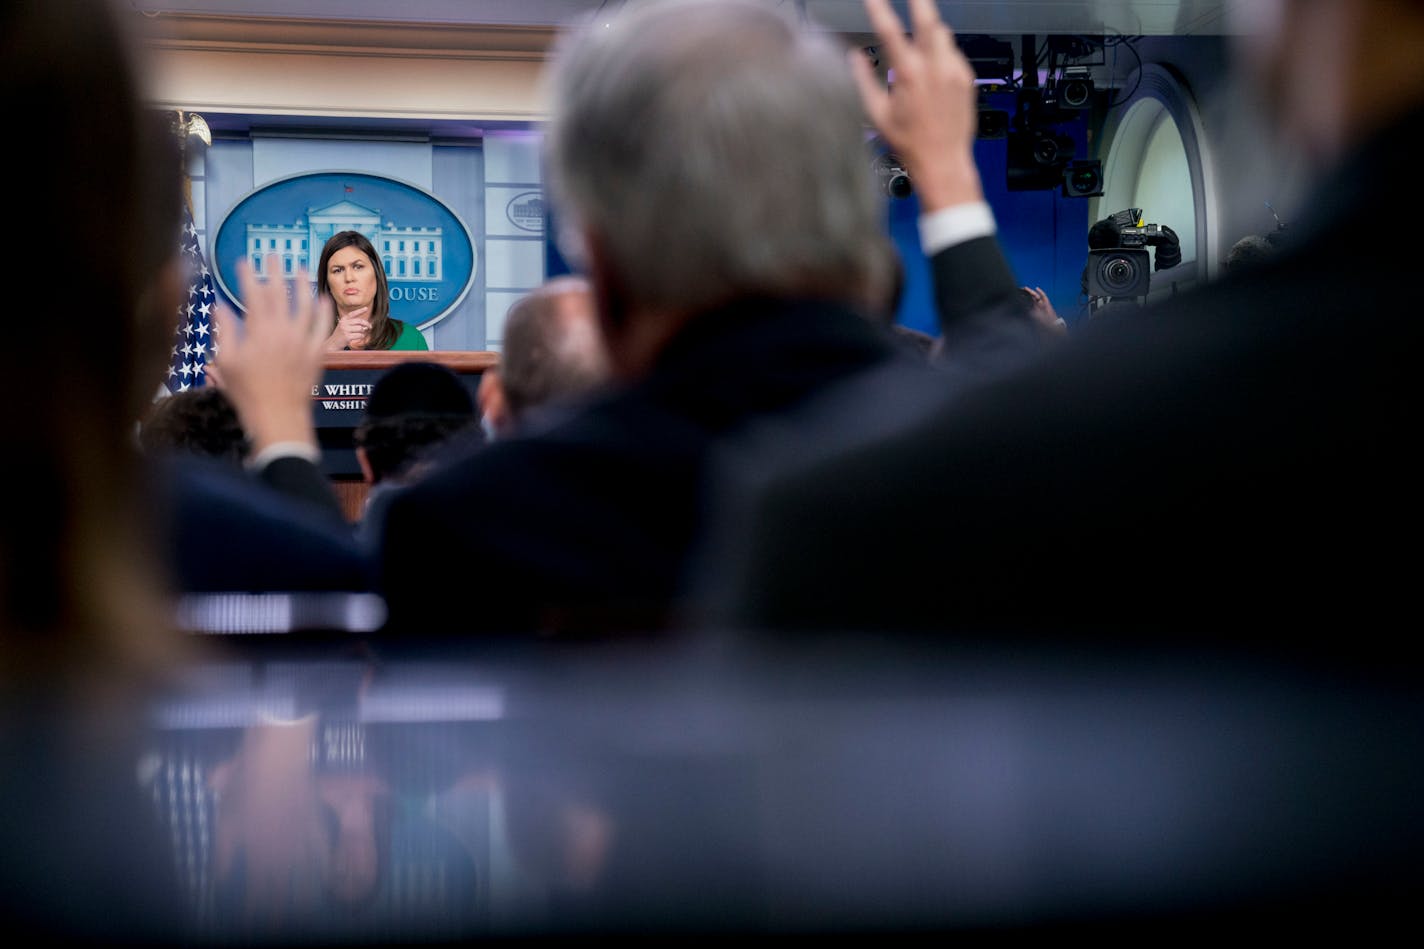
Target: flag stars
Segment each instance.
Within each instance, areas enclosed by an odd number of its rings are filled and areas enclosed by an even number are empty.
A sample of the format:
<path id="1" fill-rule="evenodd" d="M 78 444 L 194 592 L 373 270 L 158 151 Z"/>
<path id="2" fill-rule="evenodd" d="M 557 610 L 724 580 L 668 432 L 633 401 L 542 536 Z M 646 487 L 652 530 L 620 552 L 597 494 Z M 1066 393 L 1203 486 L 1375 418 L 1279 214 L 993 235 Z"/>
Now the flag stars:
<path id="1" fill-rule="evenodd" d="M 204 385 L 205 366 L 219 350 L 216 340 L 218 327 L 209 321 L 217 300 L 212 271 L 207 265 L 197 226 L 190 213 L 185 213 L 185 220 L 181 230 L 180 251 L 187 267 L 188 291 L 186 302 L 176 308 L 176 320 L 170 356 L 167 391 L 177 392 Z"/>

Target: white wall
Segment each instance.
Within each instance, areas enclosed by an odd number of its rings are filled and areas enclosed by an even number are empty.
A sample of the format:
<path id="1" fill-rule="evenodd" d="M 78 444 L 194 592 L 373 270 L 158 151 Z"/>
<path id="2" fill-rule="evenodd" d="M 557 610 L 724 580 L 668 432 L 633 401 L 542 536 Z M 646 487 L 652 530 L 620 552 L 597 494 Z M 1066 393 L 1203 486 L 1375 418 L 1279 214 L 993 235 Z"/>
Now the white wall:
<path id="1" fill-rule="evenodd" d="M 1222 254 L 1239 238 L 1251 233 L 1265 234 L 1277 225 L 1266 205 L 1268 201 L 1287 223 L 1296 217 L 1309 178 L 1304 164 L 1269 133 L 1269 124 L 1250 86 L 1233 68 L 1231 38 L 1220 36 L 1191 36 L 1187 37 L 1148 37 L 1137 43 L 1144 62 L 1164 64 L 1179 73 L 1197 101 L 1203 131 L 1215 165 L 1217 231 Z"/>

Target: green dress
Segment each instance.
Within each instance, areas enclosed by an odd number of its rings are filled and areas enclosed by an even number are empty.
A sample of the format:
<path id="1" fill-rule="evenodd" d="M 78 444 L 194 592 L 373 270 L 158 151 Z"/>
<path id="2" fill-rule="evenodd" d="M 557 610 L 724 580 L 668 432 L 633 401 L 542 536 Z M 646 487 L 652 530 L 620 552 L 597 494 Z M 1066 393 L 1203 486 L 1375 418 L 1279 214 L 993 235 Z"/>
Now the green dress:
<path id="1" fill-rule="evenodd" d="M 412 324 L 402 321 L 396 321 L 400 327 L 400 333 L 389 349 L 394 350 L 411 350 L 428 351 L 429 348 L 423 336 Z"/>

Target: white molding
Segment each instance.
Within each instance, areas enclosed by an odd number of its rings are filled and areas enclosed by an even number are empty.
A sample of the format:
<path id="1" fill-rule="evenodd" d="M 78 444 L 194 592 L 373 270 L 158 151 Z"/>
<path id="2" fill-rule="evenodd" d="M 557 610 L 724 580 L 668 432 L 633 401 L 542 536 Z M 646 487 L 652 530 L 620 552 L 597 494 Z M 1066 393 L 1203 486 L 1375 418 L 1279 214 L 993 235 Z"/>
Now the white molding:
<path id="1" fill-rule="evenodd" d="M 541 85 L 543 67 L 554 33 L 545 29 L 451 26 L 438 28 L 406 24 L 168 16 L 144 33 L 145 64 L 149 69 L 148 100 L 157 107 L 200 112 L 223 112 L 270 115 L 482 121 L 487 120 L 540 121 L 547 116 Z"/>

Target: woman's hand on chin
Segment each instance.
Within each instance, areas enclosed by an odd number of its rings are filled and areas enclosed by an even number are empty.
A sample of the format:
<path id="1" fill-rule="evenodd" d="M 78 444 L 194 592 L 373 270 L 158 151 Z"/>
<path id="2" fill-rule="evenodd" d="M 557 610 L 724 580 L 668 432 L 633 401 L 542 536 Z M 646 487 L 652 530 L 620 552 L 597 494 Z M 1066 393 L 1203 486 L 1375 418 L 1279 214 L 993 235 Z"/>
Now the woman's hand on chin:
<path id="1" fill-rule="evenodd" d="M 327 340 L 327 349 L 331 351 L 339 351 L 344 349 L 361 350 L 368 348 L 370 328 L 369 316 L 370 306 L 364 306 L 341 314 L 332 333 Z"/>

